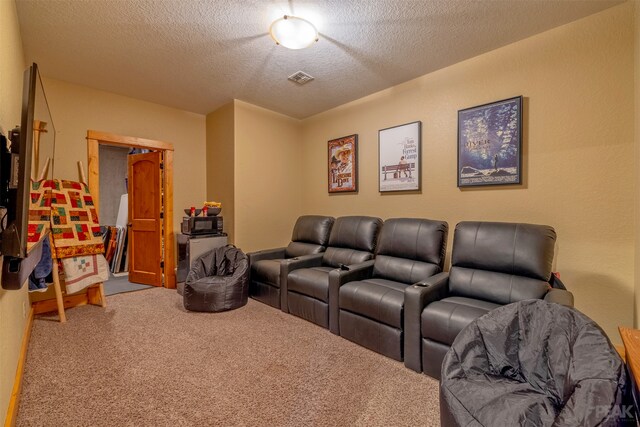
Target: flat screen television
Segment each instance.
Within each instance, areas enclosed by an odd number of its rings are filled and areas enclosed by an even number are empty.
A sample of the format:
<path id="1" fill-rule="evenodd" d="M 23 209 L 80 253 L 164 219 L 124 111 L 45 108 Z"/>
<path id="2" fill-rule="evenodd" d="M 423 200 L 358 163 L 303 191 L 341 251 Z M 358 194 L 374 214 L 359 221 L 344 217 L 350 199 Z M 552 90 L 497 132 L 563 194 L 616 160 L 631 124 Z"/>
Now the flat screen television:
<path id="1" fill-rule="evenodd" d="M 0 220 L 0 224 L 5 224 L 0 235 L 0 250 L 3 257 L 3 266 L 2 287 L 6 289 L 15 289 L 16 285 L 10 282 L 8 275 L 20 273 L 20 281 L 31 263 L 23 263 L 24 259 L 28 258 L 27 243 L 31 181 L 37 179 L 39 173 L 44 174 L 39 178 L 47 178 L 53 175 L 53 156 L 55 144 L 55 130 L 41 80 L 37 65 L 34 63 L 24 71 L 21 125 L 10 132 L 10 142 L 4 147 L 0 147 L 2 159 L 0 161 L 5 170 L 0 171 L 0 201 L 4 201 L 6 212 L 6 221 Z M 47 163 L 46 173 L 39 171 Z M 16 286 L 21 288 L 23 282 Z"/>

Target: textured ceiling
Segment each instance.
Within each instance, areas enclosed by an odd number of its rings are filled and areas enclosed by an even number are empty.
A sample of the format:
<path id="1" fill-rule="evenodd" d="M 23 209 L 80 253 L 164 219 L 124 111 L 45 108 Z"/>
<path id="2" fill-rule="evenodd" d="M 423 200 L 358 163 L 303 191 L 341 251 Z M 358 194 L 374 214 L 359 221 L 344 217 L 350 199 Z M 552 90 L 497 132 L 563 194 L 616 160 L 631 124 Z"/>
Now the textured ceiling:
<path id="1" fill-rule="evenodd" d="M 615 0 L 321 0 L 314 1 L 220 0 L 16 0 L 26 59 L 37 63 L 45 76 L 199 113 L 205 114 L 236 98 L 298 118 L 303 118 L 596 12 L 622 2 Z M 275 45 L 268 33 L 270 22 L 285 14 L 299 15 L 314 22 L 320 33 L 320 41 L 309 48 L 295 51 Z M 287 77 L 299 70 L 310 74 L 317 79 L 302 87 L 288 81 Z"/>

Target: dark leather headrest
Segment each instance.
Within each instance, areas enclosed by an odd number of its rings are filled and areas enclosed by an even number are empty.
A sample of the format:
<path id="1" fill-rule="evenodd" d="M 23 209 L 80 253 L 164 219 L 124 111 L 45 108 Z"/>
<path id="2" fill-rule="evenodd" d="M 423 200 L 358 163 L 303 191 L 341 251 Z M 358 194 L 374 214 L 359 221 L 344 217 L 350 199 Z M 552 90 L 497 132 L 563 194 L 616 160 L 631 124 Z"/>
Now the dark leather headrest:
<path id="1" fill-rule="evenodd" d="M 442 267 L 444 262 L 448 229 L 448 222 L 414 218 L 394 218 L 385 220 L 381 232 L 376 255 L 386 255 L 434 264 Z"/>
<path id="2" fill-rule="evenodd" d="M 339 247 L 355 249 L 370 252 L 374 252 L 379 231 L 382 225 L 383 221 L 379 218 L 364 216 L 345 216 L 336 219 L 330 235 L 328 246 L 333 247 Z"/>
<path id="3" fill-rule="evenodd" d="M 527 277 L 548 281 L 551 273 L 556 235 L 555 230 L 551 226 L 515 223 L 477 222 L 461 222 L 456 227 L 454 237 L 452 255 L 452 267 L 461 267 L 486 270 Z"/>
<path id="4" fill-rule="evenodd" d="M 328 241 L 329 237 L 334 221 L 333 217 L 313 215 L 308 215 L 299 217 L 294 227 L 291 240 L 294 242 L 299 242 L 312 243 L 317 245 L 326 246 Z"/>

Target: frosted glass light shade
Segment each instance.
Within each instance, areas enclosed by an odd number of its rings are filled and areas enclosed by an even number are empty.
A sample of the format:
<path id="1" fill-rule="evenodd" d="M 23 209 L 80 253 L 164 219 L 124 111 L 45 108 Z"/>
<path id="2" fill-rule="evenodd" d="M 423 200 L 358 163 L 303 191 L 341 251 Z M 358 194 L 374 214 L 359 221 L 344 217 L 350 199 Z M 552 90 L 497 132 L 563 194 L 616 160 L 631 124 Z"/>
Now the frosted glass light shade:
<path id="1" fill-rule="evenodd" d="M 318 33 L 315 27 L 311 22 L 299 17 L 285 15 L 283 18 L 278 19 L 271 24 L 269 32 L 271 36 L 277 44 L 281 45 L 290 49 L 302 49 L 309 46 L 318 40 Z"/>

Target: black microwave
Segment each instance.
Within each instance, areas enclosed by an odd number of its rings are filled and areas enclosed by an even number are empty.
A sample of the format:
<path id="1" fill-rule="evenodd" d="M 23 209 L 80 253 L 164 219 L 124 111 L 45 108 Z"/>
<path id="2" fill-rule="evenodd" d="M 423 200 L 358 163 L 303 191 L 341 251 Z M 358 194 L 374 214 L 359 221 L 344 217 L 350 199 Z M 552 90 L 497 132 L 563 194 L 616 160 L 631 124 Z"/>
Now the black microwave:
<path id="1" fill-rule="evenodd" d="M 204 217 L 184 217 L 181 228 L 182 234 L 192 235 L 223 234 L 223 218 L 219 216 L 208 216 Z"/>

